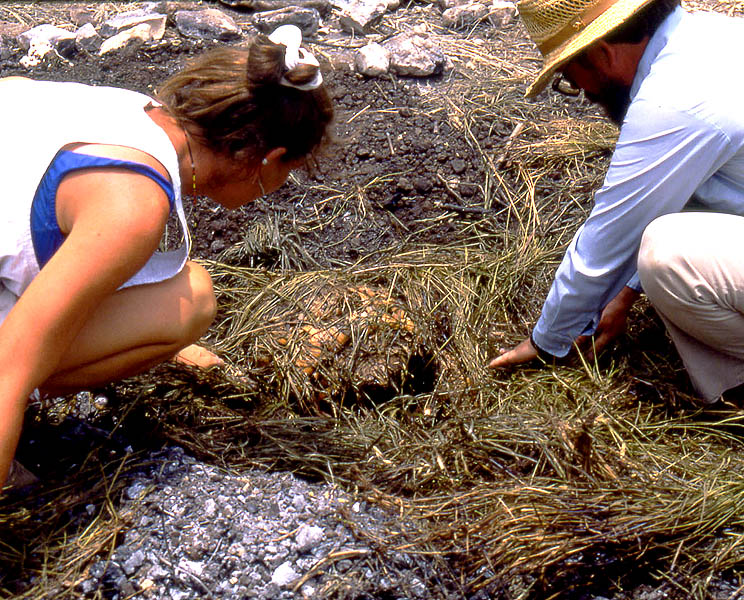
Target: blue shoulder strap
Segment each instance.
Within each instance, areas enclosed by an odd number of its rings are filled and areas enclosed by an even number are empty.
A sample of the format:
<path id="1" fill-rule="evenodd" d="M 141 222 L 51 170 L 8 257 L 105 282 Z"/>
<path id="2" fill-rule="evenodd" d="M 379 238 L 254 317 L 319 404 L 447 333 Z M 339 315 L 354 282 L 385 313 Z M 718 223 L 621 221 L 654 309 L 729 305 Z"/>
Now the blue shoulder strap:
<path id="1" fill-rule="evenodd" d="M 63 150 L 59 152 L 51 162 L 36 191 L 32 204 L 30 221 L 32 242 L 39 267 L 43 267 L 62 244 L 64 237 L 56 220 L 56 193 L 63 178 L 71 172 L 83 169 L 115 167 L 128 169 L 151 178 L 162 188 L 168 197 L 170 209 L 174 209 L 175 199 L 173 185 L 156 170 L 145 164 L 122 160 L 95 156 Z"/>

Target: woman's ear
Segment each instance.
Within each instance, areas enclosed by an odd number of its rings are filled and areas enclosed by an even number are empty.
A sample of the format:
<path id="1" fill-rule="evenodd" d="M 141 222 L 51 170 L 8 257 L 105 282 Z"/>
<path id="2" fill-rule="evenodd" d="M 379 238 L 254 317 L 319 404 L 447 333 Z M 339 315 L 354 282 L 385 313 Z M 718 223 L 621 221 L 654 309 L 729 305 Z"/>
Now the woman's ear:
<path id="1" fill-rule="evenodd" d="M 262 161 L 263 164 L 267 164 L 271 162 L 275 161 L 281 158 L 287 151 L 287 149 L 283 147 L 278 147 L 269 151 L 265 156 Z"/>

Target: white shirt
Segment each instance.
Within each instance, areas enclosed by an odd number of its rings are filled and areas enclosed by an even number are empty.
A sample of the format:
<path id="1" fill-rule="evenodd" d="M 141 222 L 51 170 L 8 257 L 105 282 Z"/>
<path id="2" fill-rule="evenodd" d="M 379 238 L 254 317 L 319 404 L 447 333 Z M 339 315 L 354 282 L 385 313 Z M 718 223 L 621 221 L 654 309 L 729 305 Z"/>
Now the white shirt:
<path id="1" fill-rule="evenodd" d="M 153 101 L 147 96 L 127 90 L 105 87 L 94 87 L 81 84 L 38 81 L 22 78 L 0 78 L 0 180 L 3 186 L 0 198 L 0 324 L 39 271 L 31 239 L 30 220 L 32 201 L 40 180 L 57 152 L 66 145 L 75 142 L 126 146 L 142 150 L 156 159 L 166 168 L 174 188 L 176 210 L 186 242 L 174 250 L 156 253 L 124 286 L 162 281 L 177 274 L 186 262 L 189 250 L 189 240 L 182 204 L 178 157 L 168 135 L 145 113 L 145 107 Z"/>
<path id="2" fill-rule="evenodd" d="M 693 196 L 701 209 L 744 215 L 744 20 L 711 13 L 690 14 L 678 7 L 662 24 L 647 45 L 632 83 L 630 104 L 603 186 L 595 194 L 595 206 L 572 240 L 561 263 L 532 335 L 537 346 L 555 356 L 566 356 L 577 336 L 594 333 L 602 310 L 626 285 L 640 290 L 636 272 L 637 253 L 644 229 L 652 220 L 664 214 L 681 211 Z"/>

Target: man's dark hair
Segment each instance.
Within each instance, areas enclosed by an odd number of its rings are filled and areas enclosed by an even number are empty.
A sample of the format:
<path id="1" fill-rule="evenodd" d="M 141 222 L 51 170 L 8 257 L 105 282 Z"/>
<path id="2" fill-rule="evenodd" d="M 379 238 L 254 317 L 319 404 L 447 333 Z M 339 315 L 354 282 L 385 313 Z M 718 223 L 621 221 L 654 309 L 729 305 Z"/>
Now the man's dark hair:
<path id="1" fill-rule="evenodd" d="M 641 9 L 626 22 L 615 30 L 603 37 L 603 40 L 609 43 L 629 43 L 633 44 L 641 42 L 646 36 L 651 37 L 666 18 L 674 9 L 680 5 L 680 0 L 654 0 Z"/>

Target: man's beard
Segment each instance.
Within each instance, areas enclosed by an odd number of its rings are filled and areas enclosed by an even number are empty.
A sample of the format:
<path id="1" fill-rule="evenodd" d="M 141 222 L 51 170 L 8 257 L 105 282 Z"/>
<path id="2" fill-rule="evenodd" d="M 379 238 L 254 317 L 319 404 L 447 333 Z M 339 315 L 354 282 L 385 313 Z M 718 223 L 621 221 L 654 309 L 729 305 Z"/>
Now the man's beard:
<path id="1" fill-rule="evenodd" d="M 608 118 L 620 128 L 630 104 L 630 87 L 622 83 L 603 77 L 600 86 L 601 92 L 597 94 L 589 93 L 585 91 L 585 95 L 590 101 L 599 105 L 603 108 Z"/>

